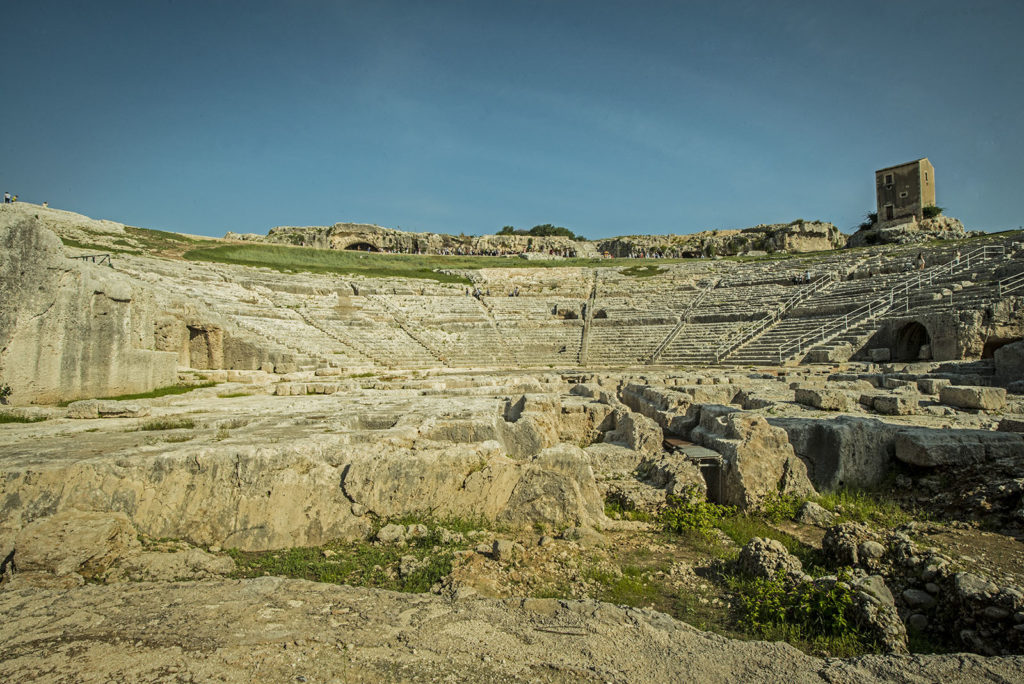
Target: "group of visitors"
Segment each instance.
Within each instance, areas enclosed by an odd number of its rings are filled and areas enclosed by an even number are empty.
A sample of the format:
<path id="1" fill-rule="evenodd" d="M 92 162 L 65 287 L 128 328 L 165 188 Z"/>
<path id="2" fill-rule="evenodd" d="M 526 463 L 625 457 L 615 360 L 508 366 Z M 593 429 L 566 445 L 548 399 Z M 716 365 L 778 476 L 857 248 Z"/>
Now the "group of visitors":
<path id="1" fill-rule="evenodd" d="M 12 195 L 8 192 L 4 192 L 4 203 L 9 204 L 17 202 L 18 198 L 18 195 Z"/>

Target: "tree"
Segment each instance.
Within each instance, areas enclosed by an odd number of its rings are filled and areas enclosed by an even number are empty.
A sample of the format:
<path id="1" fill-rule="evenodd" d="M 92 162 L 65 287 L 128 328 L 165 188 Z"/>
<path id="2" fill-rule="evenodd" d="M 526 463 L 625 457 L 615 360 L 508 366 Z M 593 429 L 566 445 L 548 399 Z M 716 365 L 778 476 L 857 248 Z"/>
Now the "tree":
<path id="1" fill-rule="evenodd" d="M 943 213 L 944 208 L 933 205 L 929 205 L 922 208 L 922 215 L 924 219 L 931 219 L 937 217 Z"/>

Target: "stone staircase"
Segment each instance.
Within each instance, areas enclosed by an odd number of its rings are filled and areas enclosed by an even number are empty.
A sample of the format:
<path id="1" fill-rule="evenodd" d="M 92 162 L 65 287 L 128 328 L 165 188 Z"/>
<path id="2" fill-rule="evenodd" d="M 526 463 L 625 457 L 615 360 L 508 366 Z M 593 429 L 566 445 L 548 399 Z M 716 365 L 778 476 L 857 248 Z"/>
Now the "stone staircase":
<path id="1" fill-rule="evenodd" d="M 922 302 L 935 302 L 937 292 L 941 301 L 942 292 L 950 285 L 961 284 L 963 277 L 978 268 L 991 268 L 992 262 L 1003 257 L 1005 250 L 1002 245 L 985 245 L 961 254 L 957 253 L 948 261 L 916 273 L 904 273 L 901 282 L 860 307 L 833 317 L 815 329 L 778 346 L 773 353 L 769 352 L 760 362 L 768 364 L 784 364 L 797 357 L 804 358 L 806 353 L 813 349 L 833 349 L 840 344 L 847 343 L 854 345 L 865 336 L 865 331 L 870 327 L 877 329 L 879 320 L 891 312 L 906 315 L 913 307 L 916 311 Z"/>

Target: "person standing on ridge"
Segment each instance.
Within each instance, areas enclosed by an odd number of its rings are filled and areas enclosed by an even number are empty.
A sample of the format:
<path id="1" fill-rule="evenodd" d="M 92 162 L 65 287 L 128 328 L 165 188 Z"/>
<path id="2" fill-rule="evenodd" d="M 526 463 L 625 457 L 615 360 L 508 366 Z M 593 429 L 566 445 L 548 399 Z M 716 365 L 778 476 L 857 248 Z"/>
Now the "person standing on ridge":
<path id="1" fill-rule="evenodd" d="M 9 192 L 5 192 L 4 195 L 4 203 L 7 204 L 11 203 L 11 196 Z"/>

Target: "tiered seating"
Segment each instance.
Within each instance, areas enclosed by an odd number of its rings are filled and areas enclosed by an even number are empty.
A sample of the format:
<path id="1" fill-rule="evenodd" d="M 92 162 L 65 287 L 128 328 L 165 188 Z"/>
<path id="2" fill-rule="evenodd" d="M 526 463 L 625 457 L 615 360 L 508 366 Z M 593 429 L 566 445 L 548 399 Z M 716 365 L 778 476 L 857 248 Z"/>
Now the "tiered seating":
<path id="1" fill-rule="evenodd" d="M 675 326 L 674 324 L 645 324 L 629 325 L 609 324 L 618 321 L 596 319 L 590 329 L 588 365 L 599 366 L 612 366 L 635 365 L 645 362 L 651 355 L 659 344 Z"/>

